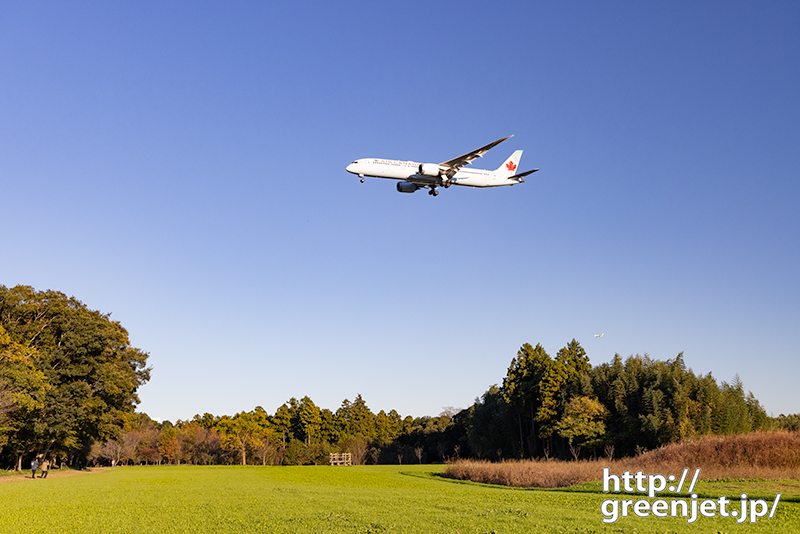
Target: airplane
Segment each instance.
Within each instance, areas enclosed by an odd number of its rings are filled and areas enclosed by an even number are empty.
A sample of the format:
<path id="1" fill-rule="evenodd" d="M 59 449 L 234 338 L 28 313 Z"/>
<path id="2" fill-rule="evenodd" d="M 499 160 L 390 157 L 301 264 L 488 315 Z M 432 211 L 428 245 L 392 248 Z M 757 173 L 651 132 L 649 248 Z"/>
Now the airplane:
<path id="1" fill-rule="evenodd" d="M 604 336 L 604 333 L 600 333 L 602 334 L 597 335 L 599 334 L 594 335 L 594 337 L 600 338 Z"/>
<path id="2" fill-rule="evenodd" d="M 524 182 L 522 178 L 540 170 L 536 169 L 517 174 L 515 173 L 523 151 L 517 149 L 497 170 L 465 169 L 463 168 L 482 156 L 492 148 L 513 136 L 509 136 L 495 141 L 461 156 L 438 164 L 371 158 L 358 159 L 347 166 L 346 171 L 359 176 L 361 182 L 365 182 L 365 177 L 374 177 L 400 180 L 397 184 L 397 191 L 403 193 L 411 193 L 427 187 L 431 196 L 438 196 L 437 186 L 447 188 L 453 185 L 477 187 L 493 187 L 518 184 Z"/>

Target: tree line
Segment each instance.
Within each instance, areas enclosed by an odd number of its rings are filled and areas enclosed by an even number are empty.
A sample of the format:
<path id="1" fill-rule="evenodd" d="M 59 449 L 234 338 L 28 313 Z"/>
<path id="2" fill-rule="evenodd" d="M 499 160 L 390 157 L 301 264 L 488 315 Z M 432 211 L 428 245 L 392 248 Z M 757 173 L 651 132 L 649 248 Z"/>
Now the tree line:
<path id="1" fill-rule="evenodd" d="M 686 367 L 682 354 L 664 362 L 645 356 L 620 357 L 593 367 L 580 343 L 573 339 L 552 358 L 541 345 L 524 344 L 512 360 L 501 385 L 493 385 L 466 410 L 449 409 L 436 417 L 402 417 L 396 410 L 372 412 L 360 394 L 334 411 L 319 407 L 308 397 L 290 399 L 270 414 L 261 407 L 231 415 L 198 414 L 188 421 L 158 422 L 135 410 L 137 388 L 148 380 L 147 353 L 130 346 L 126 330 L 106 314 L 90 310 L 81 302 L 56 291 L 37 291 L 29 286 L 0 287 L 0 466 L 21 468 L 23 460 L 39 455 L 79 468 L 89 462 L 147 464 L 171 463 L 293 465 L 326 463 L 330 452 L 350 452 L 355 463 L 438 462 L 461 457 L 492 459 L 555 457 L 626 456 L 693 436 L 743 433 L 775 427 L 798 429 L 800 415 L 770 418 L 737 376 L 732 383 L 718 383 L 711 374 L 697 375 Z"/>
<path id="2" fill-rule="evenodd" d="M 751 392 L 746 393 L 738 374 L 731 383 L 718 384 L 711 374 L 697 375 L 687 368 L 682 353 L 670 360 L 662 361 L 638 355 L 624 359 L 617 354 L 611 362 L 592 367 L 584 350 L 574 338 L 552 358 L 541 345 L 523 344 L 510 365 L 502 386 L 493 386 L 462 416 L 470 453 L 479 458 L 579 457 L 583 455 L 628 456 L 693 436 L 741 434 L 786 425 L 787 420 L 770 418 Z"/>
<path id="3" fill-rule="evenodd" d="M 130 414 L 123 426 L 119 438 L 95 443 L 87 458 L 90 462 L 143 464 L 182 463 L 201 465 L 224 464 L 291 465 L 327 464 L 331 452 L 351 452 L 353 464 L 378 463 L 401 463 L 446 460 L 446 451 L 436 444 L 452 425 L 452 417 L 446 414 L 438 417 L 402 418 L 395 410 L 372 413 L 359 393 L 352 402 L 346 398 L 335 412 L 318 406 L 307 396 L 299 400 L 292 398 L 270 415 L 261 407 L 232 415 L 215 416 L 209 413 L 195 415 L 191 420 L 158 422 L 141 413 Z"/>

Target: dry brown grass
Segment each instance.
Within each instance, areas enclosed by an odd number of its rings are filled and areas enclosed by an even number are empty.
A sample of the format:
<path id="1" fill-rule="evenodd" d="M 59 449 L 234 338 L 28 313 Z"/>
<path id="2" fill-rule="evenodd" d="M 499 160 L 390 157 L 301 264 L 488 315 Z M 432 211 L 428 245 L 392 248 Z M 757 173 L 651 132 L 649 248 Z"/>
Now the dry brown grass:
<path id="1" fill-rule="evenodd" d="M 705 479 L 717 479 L 752 478 L 775 479 L 800 478 L 800 432 L 775 431 L 773 432 L 760 432 L 735 436 L 709 436 L 663 447 L 621 462 L 632 469 L 652 471 L 657 468 L 673 473 L 676 467 L 700 467 L 703 471 L 701 477 Z"/>
<path id="2" fill-rule="evenodd" d="M 497 463 L 475 460 L 459 460 L 448 464 L 443 476 L 457 479 L 489 484 L 494 484 L 518 487 L 563 487 L 597 479 L 598 469 L 598 461 L 581 461 L 573 462 L 557 461 L 513 460 Z"/>
<path id="3" fill-rule="evenodd" d="M 613 473 L 642 470 L 647 473 L 679 473 L 685 468 L 701 468 L 701 479 L 707 480 L 722 479 L 800 479 L 800 432 L 777 431 L 725 437 L 710 436 L 677 444 L 673 444 L 630 458 L 612 461 L 602 460 L 572 462 L 525 460 L 492 463 L 485 461 L 461 460 L 448 464 L 444 476 L 461 480 L 518 487 L 564 487 L 583 482 L 601 480 L 603 467 L 609 467 Z"/>

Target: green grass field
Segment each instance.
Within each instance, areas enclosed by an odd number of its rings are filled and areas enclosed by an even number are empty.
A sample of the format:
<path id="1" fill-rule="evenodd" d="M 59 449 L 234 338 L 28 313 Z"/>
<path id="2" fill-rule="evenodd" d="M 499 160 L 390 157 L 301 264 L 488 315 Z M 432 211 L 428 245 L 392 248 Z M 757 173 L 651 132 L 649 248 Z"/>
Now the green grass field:
<path id="1" fill-rule="evenodd" d="M 600 504 L 610 496 L 595 492 L 598 485 L 562 490 L 514 489 L 451 481 L 437 476 L 444 466 L 421 466 L 295 467 L 190 467 L 124 467 L 99 473 L 42 480 L 27 479 L 0 483 L 0 532 L 165 532 L 370 533 L 587 533 L 635 532 L 639 533 L 730 532 L 796 532 L 800 530 L 800 488 L 786 483 L 744 481 L 698 485 L 698 491 L 712 498 L 723 494 L 735 499 L 744 491 L 773 499 L 774 492 L 789 487 L 788 500 L 782 500 L 773 519 L 764 518 L 755 524 L 738 524 L 731 518 L 700 518 L 693 525 L 680 518 L 622 518 L 614 524 L 603 524 Z"/>

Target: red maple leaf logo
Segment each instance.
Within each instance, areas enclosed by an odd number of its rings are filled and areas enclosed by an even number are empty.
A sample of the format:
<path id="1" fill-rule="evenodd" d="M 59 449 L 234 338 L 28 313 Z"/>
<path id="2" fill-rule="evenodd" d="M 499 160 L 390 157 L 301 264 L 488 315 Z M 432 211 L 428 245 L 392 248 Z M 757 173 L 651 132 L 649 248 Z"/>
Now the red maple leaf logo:
<path id="1" fill-rule="evenodd" d="M 507 170 L 512 172 L 516 170 L 517 166 L 513 161 L 508 161 L 506 164 Z"/>

